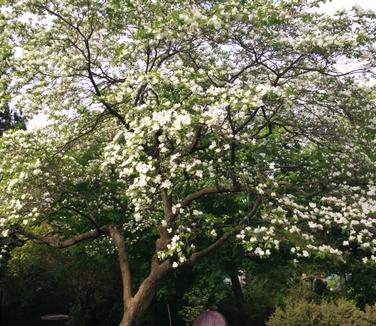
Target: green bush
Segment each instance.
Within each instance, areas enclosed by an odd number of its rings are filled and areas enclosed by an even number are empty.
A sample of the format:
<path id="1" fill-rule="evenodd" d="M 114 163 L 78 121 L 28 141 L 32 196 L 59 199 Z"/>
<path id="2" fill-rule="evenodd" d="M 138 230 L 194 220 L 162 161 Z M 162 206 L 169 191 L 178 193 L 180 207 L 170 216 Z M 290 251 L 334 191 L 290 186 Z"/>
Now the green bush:
<path id="1" fill-rule="evenodd" d="M 366 305 L 365 308 L 365 319 L 369 324 L 367 325 L 375 325 L 376 323 L 376 305 L 371 305 L 373 306 Z"/>
<path id="2" fill-rule="evenodd" d="M 275 312 L 269 320 L 267 324 L 269 326 L 367 326 L 376 325 L 376 306 L 367 306 L 365 311 L 360 310 L 351 302 L 342 299 L 335 302 L 329 302 L 325 301 L 320 304 L 305 301 L 293 302 L 287 305 L 285 309 L 277 308 Z"/>

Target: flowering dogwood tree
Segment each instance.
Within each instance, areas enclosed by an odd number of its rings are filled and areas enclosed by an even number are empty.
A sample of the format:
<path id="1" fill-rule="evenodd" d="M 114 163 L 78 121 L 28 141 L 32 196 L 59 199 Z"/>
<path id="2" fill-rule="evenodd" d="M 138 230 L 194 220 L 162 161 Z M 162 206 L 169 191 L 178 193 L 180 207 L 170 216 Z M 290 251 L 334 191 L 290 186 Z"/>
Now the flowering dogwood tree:
<path id="1" fill-rule="evenodd" d="M 344 260 L 354 251 L 360 252 L 364 261 L 376 260 L 375 215 L 375 89 L 368 82 L 375 64 L 376 14 L 356 8 L 350 13 L 340 12 L 331 17 L 313 10 L 322 1 L 288 0 L 221 1 L 75 0 L 16 0 L 3 7 L 14 52 L 15 68 L 11 76 L 12 105 L 31 115 L 42 112 L 49 115 L 51 124 L 37 130 L 9 132 L 1 140 L 0 226 L 3 237 L 11 235 L 61 248 L 92 239 L 111 252 L 110 242 L 114 243 L 119 259 L 123 285 L 124 315 L 120 325 L 136 325 L 140 323 L 162 278 L 176 268 L 194 263 L 229 240 L 239 241 L 250 254 L 266 257 L 286 246 L 298 259 L 314 255 L 335 255 Z M 156 242 L 151 257 L 149 274 L 139 285 L 132 282 L 131 273 L 137 273 L 137 266 L 131 266 L 128 257 L 130 248 L 143 245 L 144 234 L 154 235 Z M 343 71 L 343 65 L 357 61 L 357 69 Z"/>

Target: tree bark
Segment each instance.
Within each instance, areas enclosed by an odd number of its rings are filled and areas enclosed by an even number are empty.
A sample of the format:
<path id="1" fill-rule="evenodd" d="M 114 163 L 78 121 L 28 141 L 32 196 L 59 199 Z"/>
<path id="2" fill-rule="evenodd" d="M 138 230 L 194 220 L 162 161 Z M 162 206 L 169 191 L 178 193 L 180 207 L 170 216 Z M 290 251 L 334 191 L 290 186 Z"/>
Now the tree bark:
<path id="1" fill-rule="evenodd" d="M 239 323 L 243 325 L 247 324 L 247 319 L 245 303 L 244 297 L 240 281 L 237 272 L 234 272 L 230 274 L 230 276 L 232 288 L 234 295 L 239 315 L 238 314 Z"/>
<path id="2" fill-rule="evenodd" d="M 235 272 L 234 272 L 230 274 L 230 276 L 232 288 L 237 306 L 240 308 L 244 305 L 244 298 L 240 281 L 239 280 L 238 274 Z"/>
<path id="3" fill-rule="evenodd" d="M 127 309 L 131 303 L 132 297 L 132 283 L 130 270 L 125 244 L 124 238 L 115 225 L 109 225 L 109 233 L 112 238 L 115 245 L 117 249 L 120 268 L 121 272 L 123 289 L 123 300 L 124 308 Z"/>
<path id="4" fill-rule="evenodd" d="M 155 295 L 156 290 L 162 278 L 172 269 L 170 261 L 166 261 L 156 267 L 152 268 L 152 269 L 149 275 L 141 284 L 137 292 L 134 296 L 129 304 L 127 309 L 125 309 L 122 320 L 119 326 L 140 326 L 146 314 Z"/>

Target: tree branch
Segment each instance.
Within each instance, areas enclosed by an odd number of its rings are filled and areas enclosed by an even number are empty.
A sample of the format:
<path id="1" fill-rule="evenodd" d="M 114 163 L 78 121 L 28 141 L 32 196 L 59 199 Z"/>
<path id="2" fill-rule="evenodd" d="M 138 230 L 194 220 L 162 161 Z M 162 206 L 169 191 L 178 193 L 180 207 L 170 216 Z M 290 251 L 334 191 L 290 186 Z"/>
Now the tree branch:
<path id="1" fill-rule="evenodd" d="M 52 247 L 61 248 L 65 248 L 76 244 L 89 239 L 95 238 L 103 234 L 103 233 L 107 233 L 108 229 L 108 225 L 106 225 L 99 228 L 100 229 L 93 230 L 76 235 L 71 238 L 64 240 L 62 240 L 56 237 L 52 237 L 42 236 L 30 231 L 25 230 L 19 227 L 14 228 L 12 232 L 22 235 L 27 238 L 38 242 L 43 243 Z"/>
<path id="2" fill-rule="evenodd" d="M 127 254 L 125 247 L 125 243 L 124 238 L 120 231 L 119 231 L 115 225 L 109 224 L 108 231 L 117 249 L 120 268 L 122 277 L 123 289 L 123 300 L 126 310 L 130 307 L 132 299 L 132 285 L 131 276 Z"/>
<path id="3" fill-rule="evenodd" d="M 231 232 L 227 232 L 225 233 L 213 243 L 209 246 L 206 248 L 192 254 L 189 259 L 188 258 L 184 264 L 185 265 L 194 264 L 198 258 L 202 257 L 207 255 L 225 243 L 231 236 L 237 228 L 233 228 L 235 229 Z M 238 226 L 242 225 L 257 213 L 259 207 L 261 203 L 261 197 L 258 197 L 255 203 L 249 212 L 246 216 L 242 218 Z"/>
<path id="4" fill-rule="evenodd" d="M 94 89 L 95 94 L 97 95 L 100 101 L 104 106 L 110 114 L 117 118 L 120 122 L 123 125 L 128 129 L 130 128 L 128 123 L 125 121 L 124 117 L 120 114 L 107 102 L 101 98 L 102 94 L 94 78 L 92 70 L 92 65 L 91 52 L 88 38 L 84 38 L 84 42 L 87 54 L 87 67 L 88 77 Z"/>
<path id="5" fill-rule="evenodd" d="M 191 255 L 189 259 L 188 258 L 184 264 L 185 265 L 187 265 L 194 264 L 198 258 L 208 255 L 211 252 L 222 245 L 223 244 L 230 238 L 231 234 L 230 233 L 226 233 L 224 234 L 212 244 L 206 248 L 200 251 L 196 252 Z"/>
<path id="6" fill-rule="evenodd" d="M 83 217 L 89 221 L 94 225 L 98 232 L 99 231 L 100 233 L 100 228 L 97 222 L 93 217 L 88 214 L 83 212 L 76 208 L 71 206 L 63 206 L 64 209 L 72 211 L 78 214 Z"/>
<path id="7" fill-rule="evenodd" d="M 222 193 L 236 192 L 245 191 L 249 191 L 248 187 L 243 186 L 235 187 L 232 185 L 217 185 L 219 186 L 207 187 L 203 188 L 200 190 L 196 192 L 194 192 L 186 196 L 181 202 L 181 208 L 185 208 L 186 207 L 193 201 L 202 197 L 209 194 Z"/>

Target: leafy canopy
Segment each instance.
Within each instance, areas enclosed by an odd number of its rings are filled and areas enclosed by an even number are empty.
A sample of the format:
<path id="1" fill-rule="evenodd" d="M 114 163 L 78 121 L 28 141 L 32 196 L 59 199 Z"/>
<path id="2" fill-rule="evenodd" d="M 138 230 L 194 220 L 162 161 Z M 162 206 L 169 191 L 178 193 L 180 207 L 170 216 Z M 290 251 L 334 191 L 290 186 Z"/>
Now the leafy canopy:
<path id="1" fill-rule="evenodd" d="M 11 2 L 4 6 L 6 29 L 12 36 L 14 69 L 8 77 L 12 80 L 10 92 L 14 106 L 31 115 L 43 112 L 50 116 L 50 125 L 38 130 L 11 132 L 1 139 L 0 227 L 4 236 L 15 233 L 54 245 L 65 245 L 64 239 L 80 233 L 86 233 L 85 239 L 102 235 L 103 226 L 114 222 L 124 233 L 127 246 L 141 246 L 146 235 L 164 238 L 157 246 L 158 259 L 176 267 L 194 260 L 234 236 L 251 254 L 265 257 L 283 247 L 298 257 L 333 254 L 344 259 L 354 251 L 360 252 L 360 259 L 375 260 L 375 129 L 375 88 L 366 83 L 375 64 L 375 14 L 356 8 L 350 13 L 339 12 L 332 17 L 314 12 L 321 1 L 288 0 L 238 1 L 194 1 L 56 0 L 50 1 L 25 0 Z M 358 69 L 344 73 L 341 68 L 344 62 L 359 61 Z"/>

